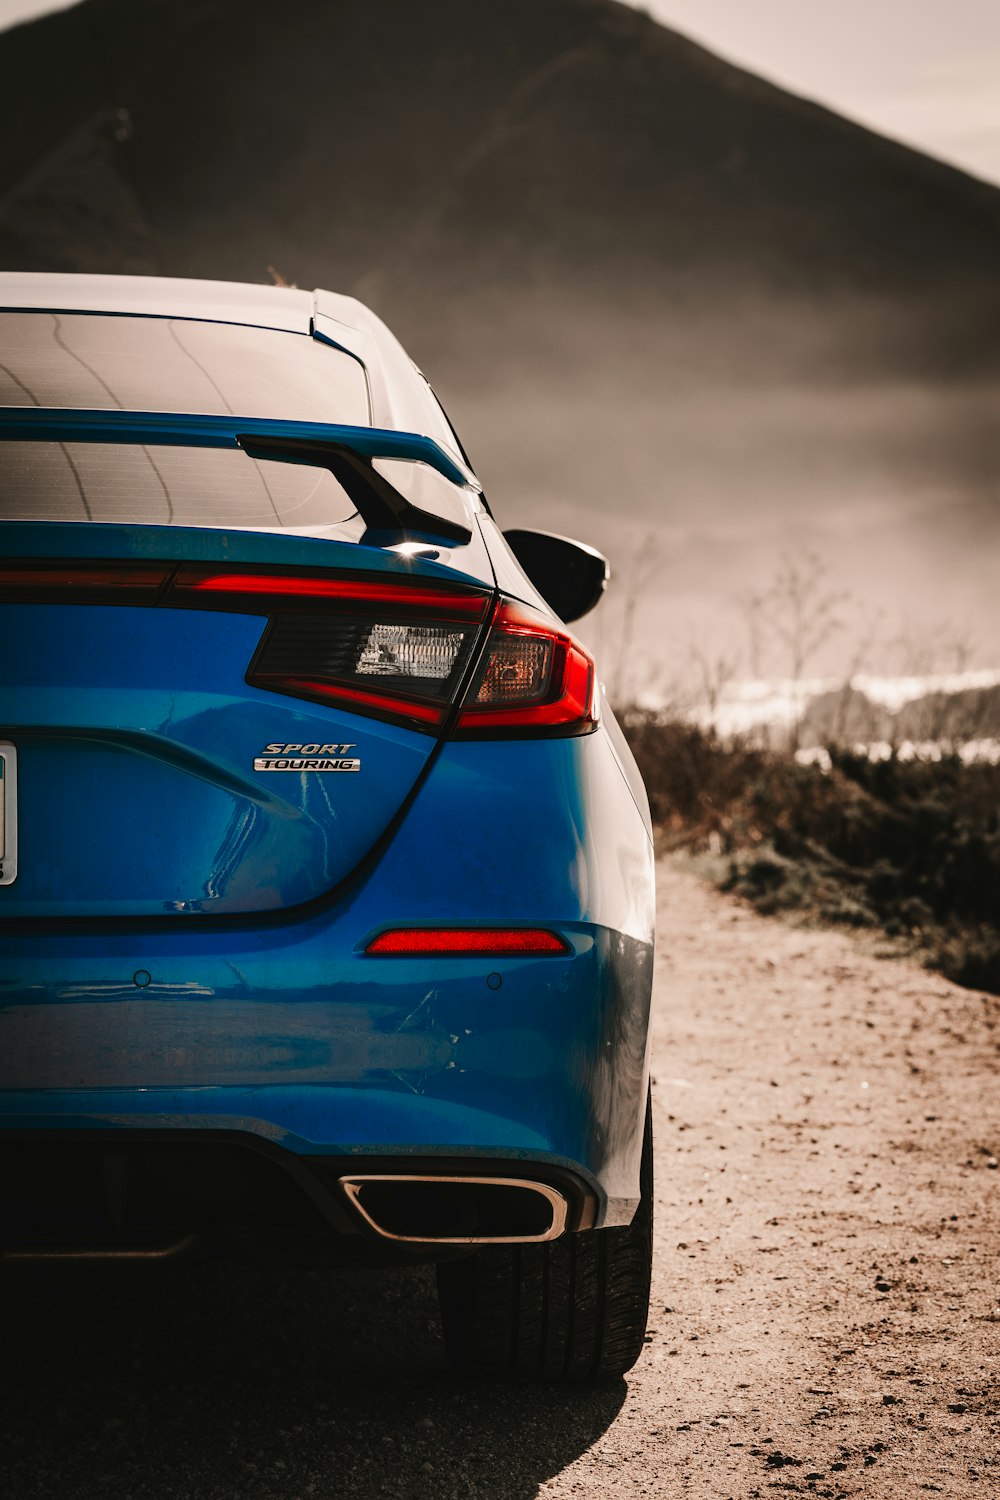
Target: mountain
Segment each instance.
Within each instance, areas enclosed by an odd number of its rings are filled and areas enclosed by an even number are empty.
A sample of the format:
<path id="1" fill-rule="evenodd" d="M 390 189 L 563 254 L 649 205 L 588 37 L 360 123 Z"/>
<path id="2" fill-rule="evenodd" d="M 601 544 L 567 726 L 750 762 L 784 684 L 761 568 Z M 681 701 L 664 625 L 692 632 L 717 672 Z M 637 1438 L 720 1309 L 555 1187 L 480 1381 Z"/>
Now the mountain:
<path id="1" fill-rule="evenodd" d="M 651 534 L 660 560 L 643 596 L 637 649 L 654 658 L 688 626 L 719 617 L 728 596 L 764 578 L 782 548 L 819 550 L 846 585 L 897 613 L 934 606 L 988 635 L 995 630 L 999 580 L 980 555 L 1000 538 L 996 398 L 1000 375 L 1000 192 L 764 83 L 613 0 L 296 0 L 280 8 L 258 0 L 91 0 L 0 36 L 0 267 L 137 271 L 265 281 L 269 264 L 291 281 L 355 292 L 388 318 L 439 388 L 506 519 L 589 534 L 633 580 Z M 956 515 L 972 537 L 953 570 Z"/>
<path id="2" fill-rule="evenodd" d="M 280 11 L 261 0 L 90 0 L 0 37 L 4 78 L 0 167 L 3 264 L 142 269 L 260 279 L 277 255 L 299 281 L 382 287 L 391 301 L 418 288 L 480 300 L 484 292 L 558 291 L 645 313 L 649 298 L 700 302 L 755 293 L 885 299 L 895 308 L 933 287 L 938 301 L 897 344 L 933 363 L 976 360 L 976 338 L 940 301 L 945 292 L 954 307 L 999 303 L 1000 193 L 770 86 L 612 0 L 327 0 L 299 0 Z"/>

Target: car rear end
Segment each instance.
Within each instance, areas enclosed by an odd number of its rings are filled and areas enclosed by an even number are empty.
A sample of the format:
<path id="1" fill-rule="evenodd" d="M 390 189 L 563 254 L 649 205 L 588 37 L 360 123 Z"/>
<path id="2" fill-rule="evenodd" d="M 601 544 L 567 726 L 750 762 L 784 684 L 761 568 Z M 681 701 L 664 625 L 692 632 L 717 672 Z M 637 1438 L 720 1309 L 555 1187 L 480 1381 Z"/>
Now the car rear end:
<path id="1" fill-rule="evenodd" d="M 269 449 L 259 433 L 212 445 L 181 423 L 144 433 L 108 413 L 82 434 L 64 412 L 34 432 L 10 423 L 0 444 L 3 850 L 0 884 L 0 1177 L 6 1259 L 122 1255 L 156 1259 L 222 1248 L 247 1254 L 370 1262 L 458 1257 L 483 1244 L 532 1247 L 629 1224 L 639 1201 L 651 955 L 650 847 L 637 785 L 604 707 L 590 657 L 529 587 L 500 589 L 487 540 L 491 527 L 474 488 L 451 479 L 437 525 L 422 463 L 406 471 L 424 485 L 421 531 L 371 523 L 349 474 L 284 438 Z M 394 495 L 407 485 L 386 459 Z"/>

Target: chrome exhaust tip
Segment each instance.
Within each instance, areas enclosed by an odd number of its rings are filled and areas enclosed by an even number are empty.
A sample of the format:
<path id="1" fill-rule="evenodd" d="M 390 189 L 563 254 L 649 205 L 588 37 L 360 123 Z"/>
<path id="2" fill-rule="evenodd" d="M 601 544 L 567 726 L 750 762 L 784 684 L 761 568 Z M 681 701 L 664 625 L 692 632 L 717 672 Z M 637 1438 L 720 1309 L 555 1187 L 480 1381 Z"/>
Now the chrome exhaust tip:
<path id="1" fill-rule="evenodd" d="M 398 1243 L 457 1245 L 482 1245 L 502 1243 L 542 1243 L 558 1238 L 565 1231 L 569 1205 L 562 1193 L 544 1183 L 524 1179 L 400 1174 L 370 1174 L 340 1177 L 339 1183 L 353 1208 L 369 1228 L 384 1239 Z"/>

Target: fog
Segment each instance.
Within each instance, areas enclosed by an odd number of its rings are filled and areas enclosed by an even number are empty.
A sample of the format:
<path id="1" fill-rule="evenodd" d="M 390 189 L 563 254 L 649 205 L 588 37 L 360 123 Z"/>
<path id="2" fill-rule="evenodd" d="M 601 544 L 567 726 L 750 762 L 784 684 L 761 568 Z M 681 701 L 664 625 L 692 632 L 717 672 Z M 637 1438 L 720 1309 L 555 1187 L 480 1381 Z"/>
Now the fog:
<path id="1" fill-rule="evenodd" d="M 810 665 L 826 676 L 864 667 L 888 673 L 906 669 L 906 654 L 923 653 L 921 672 L 953 669 L 946 657 L 961 639 L 969 665 L 996 666 L 1000 603 L 1000 425 L 996 421 L 1000 380 L 987 372 L 949 379 L 943 373 L 863 375 L 842 354 L 855 325 L 860 342 L 871 339 L 871 322 L 824 305 L 798 309 L 788 338 L 781 335 L 776 304 L 771 338 L 764 340 L 768 309 L 758 309 L 753 336 L 742 341 L 704 319 L 667 328 L 658 351 L 650 329 L 624 348 L 620 329 L 592 321 L 576 336 L 555 340 L 526 326 L 518 354 L 510 351 L 510 326 L 492 342 L 486 329 L 475 360 L 440 351 L 446 375 L 437 384 L 480 472 L 501 524 L 533 525 L 579 537 L 607 553 L 614 573 L 607 600 L 580 631 L 614 659 L 620 650 L 626 601 L 633 601 L 630 680 L 673 679 L 688 665 L 693 640 L 749 664 L 742 598 L 767 591 L 783 556 L 820 558 L 823 588 L 843 594 L 836 628 Z M 822 359 L 812 357 L 821 338 L 827 345 Z M 811 317 L 813 349 L 803 327 Z"/>

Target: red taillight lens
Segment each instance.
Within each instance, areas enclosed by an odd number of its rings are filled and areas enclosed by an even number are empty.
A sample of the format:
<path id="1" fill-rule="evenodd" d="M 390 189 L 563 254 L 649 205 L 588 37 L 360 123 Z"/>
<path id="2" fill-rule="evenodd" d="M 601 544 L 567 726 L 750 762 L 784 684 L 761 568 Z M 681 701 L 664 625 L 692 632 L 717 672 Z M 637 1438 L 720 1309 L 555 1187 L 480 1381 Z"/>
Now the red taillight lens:
<path id="1" fill-rule="evenodd" d="M 552 931 L 527 928 L 412 928 L 387 931 L 374 938 L 365 949 L 366 954 L 385 955 L 442 955 L 446 954 L 531 956 L 536 955 L 564 955 L 570 951 L 568 944 Z"/>
<path id="2" fill-rule="evenodd" d="M 342 705 L 358 712 L 409 720 L 420 726 L 436 727 L 441 725 L 448 708 L 447 703 L 423 703 L 399 693 L 365 691 L 348 685 L 344 681 L 312 679 L 306 677 L 259 674 L 249 679 L 271 690 Z"/>
<path id="3" fill-rule="evenodd" d="M 179 575 L 175 585 L 176 592 L 191 590 L 204 595 L 225 595 L 231 607 L 233 596 L 263 597 L 284 603 L 318 601 L 344 607 L 361 604 L 367 608 L 401 609 L 408 613 L 416 609 L 426 609 L 441 617 L 479 620 L 483 618 L 486 600 L 483 593 L 414 582 L 387 582 L 339 577 L 326 578 L 310 576 L 236 573 L 215 573 L 202 575 L 188 570 Z"/>
<path id="4" fill-rule="evenodd" d="M 518 603 L 503 601 L 497 609 L 483 662 L 467 694 L 456 724 L 462 734 L 491 734 L 532 730 L 565 734 L 589 732 L 597 723 L 594 662 L 576 640 L 554 627 L 545 616 Z"/>

